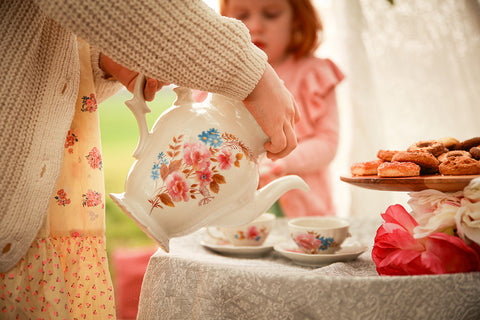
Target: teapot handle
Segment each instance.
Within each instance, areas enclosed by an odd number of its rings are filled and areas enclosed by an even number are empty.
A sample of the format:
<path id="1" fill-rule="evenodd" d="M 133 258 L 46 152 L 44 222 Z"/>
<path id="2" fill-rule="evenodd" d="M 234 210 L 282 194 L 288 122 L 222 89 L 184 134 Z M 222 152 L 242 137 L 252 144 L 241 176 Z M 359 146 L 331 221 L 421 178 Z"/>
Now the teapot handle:
<path id="1" fill-rule="evenodd" d="M 144 149 L 145 149 L 146 143 L 151 133 L 150 133 L 147 122 L 146 118 L 146 114 L 151 112 L 151 109 L 147 105 L 145 101 L 143 92 L 146 81 L 146 77 L 142 74 L 138 74 L 134 89 L 133 95 L 132 99 L 125 102 L 128 108 L 131 110 L 135 117 L 139 128 L 139 140 L 136 148 L 133 154 L 133 158 L 139 159 Z"/>

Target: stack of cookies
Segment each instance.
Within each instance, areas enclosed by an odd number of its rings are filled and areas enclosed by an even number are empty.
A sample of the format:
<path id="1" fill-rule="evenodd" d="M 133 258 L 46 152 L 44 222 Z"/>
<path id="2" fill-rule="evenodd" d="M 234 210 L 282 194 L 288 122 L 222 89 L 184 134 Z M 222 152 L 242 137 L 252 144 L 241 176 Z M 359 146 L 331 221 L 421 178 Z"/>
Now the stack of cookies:
<path id="1" fill-rule="evenodd" d="M 405 150 L 379 150 L 377 154 L 377 159 L 372 161 L 355 163 L 351 167 L 351 172 L 354 176 L 377 175 L 380 177 L 402 177 L 439 174 L 444 175 L 475 175 L 480 174 L 480 137 L 472 138 L 461 142 L 454 138 L 448 137 L 436 140 L 424 140 L 413 144 Z"/>

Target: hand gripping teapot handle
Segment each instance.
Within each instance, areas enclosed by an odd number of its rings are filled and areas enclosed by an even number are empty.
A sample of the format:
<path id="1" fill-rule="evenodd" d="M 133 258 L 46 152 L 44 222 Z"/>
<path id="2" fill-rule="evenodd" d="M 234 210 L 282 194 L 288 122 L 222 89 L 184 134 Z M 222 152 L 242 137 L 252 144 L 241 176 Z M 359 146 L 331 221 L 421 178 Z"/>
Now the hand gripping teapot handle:
<path id="1" fill-rule="evenodd" d="M 145 101 L 143 92 L 146 81 L 145 75 L 139 74 L 135 83 L 134 91 L 132 99 L 125 102 L 128 108 L 131 110 L 135 117 L 139 128 L 139 140 L 136 148 L 133 154 L 133 158 L 139 159 L 146 145 L 150 133 L 146 119 L 146 114 L 151 112 L 151 109 L 147 105 Z"/>

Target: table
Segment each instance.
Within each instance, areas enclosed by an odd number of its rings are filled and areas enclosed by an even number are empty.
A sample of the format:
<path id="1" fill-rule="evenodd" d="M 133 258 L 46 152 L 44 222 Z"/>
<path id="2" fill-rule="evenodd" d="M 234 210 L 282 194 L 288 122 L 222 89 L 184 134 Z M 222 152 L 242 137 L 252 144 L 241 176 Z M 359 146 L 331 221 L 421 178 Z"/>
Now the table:
<path id="1" fill-rule="evenodd" d="M 260 258 L 241 258 L 225 256 L 212 252 L 199 244 L 206 235 L 205 230 L 200 230 L 188 236 L 172 239 L 170 244 L 171 250 L 168 254 L 159 249 L 151 258 L 144 278 L 140 298 L 138 319 L 277 319 L 437 319 L 480 319 L 480 272 L 472 273 L 426 276 L 379 277 L 371 257 L 371 250 L 376 231 L 381 223 L 381 219 L 351 219 L 351 233 L 354 238 L 369 246 L 369 250 L 353 261 L 336 263 L 317 268 L 299 266 L 273 251 Z M 285 219 L 278 219 L 273 237 L 288 237 Z"/>

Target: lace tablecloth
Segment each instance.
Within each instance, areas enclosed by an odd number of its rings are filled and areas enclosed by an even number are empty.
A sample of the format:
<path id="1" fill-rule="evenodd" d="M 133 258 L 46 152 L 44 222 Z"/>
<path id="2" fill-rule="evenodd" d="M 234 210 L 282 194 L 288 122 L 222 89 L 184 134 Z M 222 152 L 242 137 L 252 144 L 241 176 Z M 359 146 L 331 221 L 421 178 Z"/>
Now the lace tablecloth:
<path id="1" fill-rule="evenodd" d="M 369 250 L 353 261 L 335 263 L 321 267 L 302 267 L 273 251 L 260 258 L 241 258 L 221 255 L 201 246 L 200 242 L 207 236 L 204 229 L 188 236 L 172 239 L 170 243 L 171 250 L 168 254 L 159 249 L 152 257 L 144 278 L 139 306 L 138 319 L 281 319 L 449 319 L 480 319 L 480 273 L 471 273 L 429 276 L 379 277 L 371 257 L 371 250 L 375 234 L 381 220 L 351 220 L 351 231 L 353 238 L 369 246 Z M 273 238 L 288 237 L 285 220 L 279 218 Z"/>

